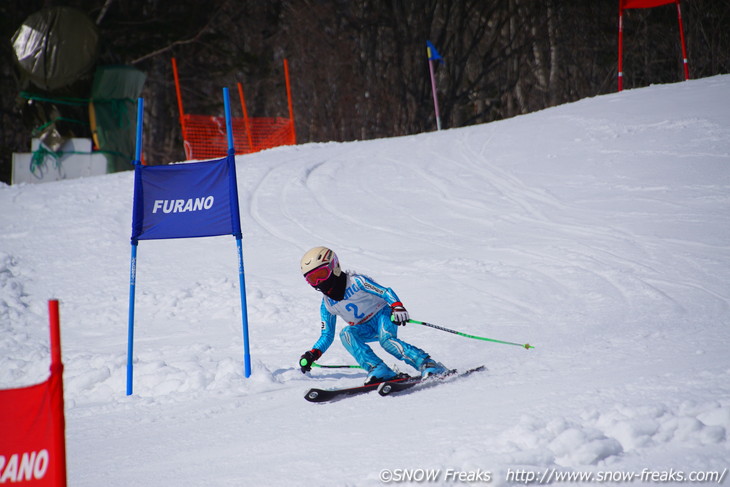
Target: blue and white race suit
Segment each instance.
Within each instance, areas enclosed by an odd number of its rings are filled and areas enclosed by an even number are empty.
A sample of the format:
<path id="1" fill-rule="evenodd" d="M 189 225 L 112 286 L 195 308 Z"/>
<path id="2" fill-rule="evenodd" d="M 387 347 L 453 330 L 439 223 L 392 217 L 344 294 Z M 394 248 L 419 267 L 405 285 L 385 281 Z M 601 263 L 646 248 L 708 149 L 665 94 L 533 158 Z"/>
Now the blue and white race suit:
<path id="1" fill-rule="evenodd" d="M 426 352 L 397 338 L 398 326 L 390 320 L 392 303 L 399 302 L 399 298 L 392 289 L 383 287 L 368 277 L 358 274 L 348 272 L 345 294 L 342 300 L 336 301 L 324 295 L 320 309 L 322 324 L 321 336 L 313 347 L 324 353 L 333 342 L 336 328 L 336 319 L 339 315 L 348 325 L 341 330 L 340 337 L 342 344 L 355 359 L 361 367 L 370 372 L 379 367 L 385 367 L 384 363 L 367 344 L 377 340 L 386 351 L 400 360 L 404 361 L 418 370 L 420 366 L 429 356 Z"/>

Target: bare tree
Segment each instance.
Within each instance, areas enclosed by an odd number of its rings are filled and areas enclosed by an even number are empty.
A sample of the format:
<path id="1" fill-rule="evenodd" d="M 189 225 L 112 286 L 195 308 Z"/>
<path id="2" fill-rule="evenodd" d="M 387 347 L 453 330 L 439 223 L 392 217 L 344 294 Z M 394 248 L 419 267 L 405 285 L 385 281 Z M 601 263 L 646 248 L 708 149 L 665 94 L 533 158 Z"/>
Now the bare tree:
<path id="1" fill-rule="evenodd" d="M 282 67 L 283 58 L 289 59 L 298 141 L 356 140 L 416 133 L 435 129 L 425 41 L 433 41 L 446 62 L 435 69 L 443 125 L 448 128 L 482 123 L 616 90 L 617 36 L 618 6 L 613 2 L 564 2 L 552 0 L 225 0 L 160 2 L 156 0 L 68 0 L 63 3 L 85 11 L 98 23 L 102 46 L 100 64 L 131 64 L 147 73 L 145 88 L 145 155 L 149 162 L 175 161 L 184 158 L 170 58 L 178 59 L 186 113 L 222 114 L 221 88 L 242 82 L 251 116 L 288 116 Z M 625 20 L 625 84 L 628 88 L 683 79 L 675 9 L 671 6 L 628 11 Z M 0 180 L 9 181 L 10 153 L 29 150 L 31 132 L 23 124 L 15 102 L 20 87 L 13 65 L 13 52 L 8 40 L 27 16 L 51 3 L 45 0 L 4 0 L 0 7 Z M 684 23 L 692 78 L 729 72 L 730 68 L 730 2 L 713 0 L 682 1 Z"/>

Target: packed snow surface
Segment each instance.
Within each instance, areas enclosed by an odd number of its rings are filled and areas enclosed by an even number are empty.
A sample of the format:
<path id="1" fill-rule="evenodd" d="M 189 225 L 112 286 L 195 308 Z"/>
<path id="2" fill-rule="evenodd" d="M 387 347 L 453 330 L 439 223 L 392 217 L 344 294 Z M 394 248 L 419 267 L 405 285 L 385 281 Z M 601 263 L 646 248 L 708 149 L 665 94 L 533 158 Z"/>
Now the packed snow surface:
<path id="1" fill-rule="evenodd" d="M 125 395 L 133 173 L 129 172 L 45 184 L 0 186 L 0 387 L 9 388 L 44 381 L 49 371 L 47 299 L 61 300 L 69 486 L 375 486 L 433 475 L 430 483 L 511 485 L 568 472 L 597 476 L 572 483 L 587 485 L 608 474 L 611 483 L 650 484 L 660 475 L 727 473 L 730 459 L 730 75 L 601 96 L 490 124 L 390 139 L 283 147 L 237 158 L 253 374 L 243 378 L 243 340 L 236 246 L 234 237 L 141 241 L 138 249 L 133 396 Z M 474 335 L 533 345 L 534 350 L 471 339 L 414 324 L 401 328 L 399 337 L 422 348 L 449 367 L 463 369 L 485 364 L 488 371 L 430 389 L 384 398 L 372 393 L 328 404 L 311 404 L 302 399 L 307 388 L 357 385 L 366 377 L 359 369 L 316 369 L 304 376 L 297 367 L 298 358 L 319 336 L 319 296 L 298 274 L 301 254 L 319 244 L 335 249 L 344 268 L 364 273 L 396 291 L 414 318 Z M 320 363 L 354 364 L 337 339 Z M 397 363 L 375 344 L 374 349 L 390 364 Z M 634 474 L 633 482 L 619 482 L 618 474 Z M 400 371 L 416 372 L 399 362 Z"/>

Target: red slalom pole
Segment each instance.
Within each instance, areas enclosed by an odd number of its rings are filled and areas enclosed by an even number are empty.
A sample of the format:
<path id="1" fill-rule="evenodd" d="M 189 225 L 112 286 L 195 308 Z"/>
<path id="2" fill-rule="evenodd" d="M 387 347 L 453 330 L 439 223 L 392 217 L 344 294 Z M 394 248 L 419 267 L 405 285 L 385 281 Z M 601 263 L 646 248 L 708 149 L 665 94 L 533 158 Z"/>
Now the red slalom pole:
<path id="1" fill-rule="evenodd" d="M 685 80 L 689 80 L 690 78 L 689 72 L 688 63 L 685 38 L 681 12 L 680 1 L 676 0 L 676 4 L 680 36 L 682 52 L 683 60 L 683 65 Z"/>
<path id="2" fill-rule="evenodd" d="M 48 301 L 50 332 L 51 363 L 50 370 L 51 374 L 50 381 L 52 392 L 51 396 L 53 416 L 53 436 L 57 458 L 55 462 L 55 485 L 64 487 L 67 485 L 66 464 L 65 423 L 63 385 L 63 371 L 64 367 L 61 358 L 60 319 L 59 302 L 56 298 Z"/>

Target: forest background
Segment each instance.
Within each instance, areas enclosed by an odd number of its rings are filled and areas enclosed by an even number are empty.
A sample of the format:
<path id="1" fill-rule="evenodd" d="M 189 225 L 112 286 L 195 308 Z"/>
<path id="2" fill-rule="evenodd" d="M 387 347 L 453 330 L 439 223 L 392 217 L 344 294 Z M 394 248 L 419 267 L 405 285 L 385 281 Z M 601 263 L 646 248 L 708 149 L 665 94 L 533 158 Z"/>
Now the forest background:
<path id="1" fill-rule="evenodd" d="M 66 0 L 3 0 L 0 4 L 0 182 L 9 182 L 12 152 L 29 152 L 32 127 L 23 121 L 19 93 L 22 88 L 9 39 L 29 15 L 45 7 L 68 6 L 82 10 L 97 24 L 100 36 L 99 64 L 127 64 L 145 72 L 145 159 L 158 163 L 185 160 L 170 58 L 177 58 L 186 113 L 223 115 L 222 87 L 243 86 L 250 117 L 289 117 L 282 62 L 288 58 L 298 143 L 374 139 L 436 130 L 425 40 L 434 43 L 445 62 L 435 64 L 442 127 L 453 128 L 493 121 L 617 90 L 618 0 L 571 1 L 555 0 L 282 0 Z M 673 4 L 649 9 L 626 10 L 624 17 L 624 89 L 684 80 L 676 9 Z M 683 0 L 681 4 L 691 79 L 730 73 L 730 0 Z M 82 92 L 91 81 L 91 75 L 68 89 L 70 97 Z M 89 137 L 82 127 L 75 126 L 73 136 Z"/>

